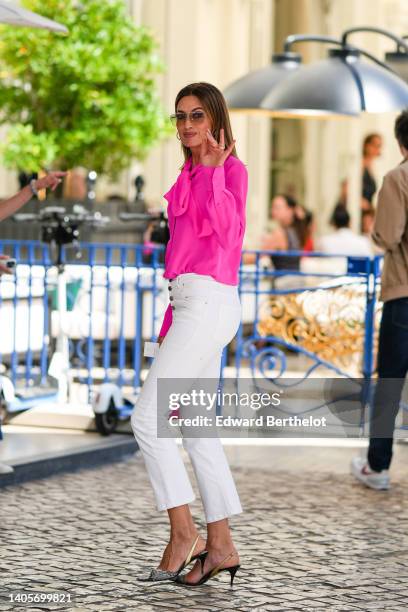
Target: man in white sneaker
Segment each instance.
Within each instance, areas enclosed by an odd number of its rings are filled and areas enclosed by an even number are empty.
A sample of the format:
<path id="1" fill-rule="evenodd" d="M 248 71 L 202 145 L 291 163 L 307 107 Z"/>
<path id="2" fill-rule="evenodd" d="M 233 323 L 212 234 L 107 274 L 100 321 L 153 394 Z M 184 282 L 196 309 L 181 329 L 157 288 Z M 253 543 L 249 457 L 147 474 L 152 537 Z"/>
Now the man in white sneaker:
<path id="1" fill-rule="evenodd" d="M 372 489 L 385 490 L 390 488 L 389 468 L 392 460 L 393 435 L 403 387 L 408 369 L 408 108 L 397 117 L 395 124 L 395 135 L 404 159 L 400 164 L 386 175 L 378 197 L 377 210 L 372 237 L 375 243 L 385 250 L 381 282 L 381 294 L 380 299 L 384 302 L 380 327 L 378 354 L 378 379 L 373 401 L 369 446 L 366 460 L 360 457 L 354 458 L 351 465 L 352 474 L 361 482 Z"/>

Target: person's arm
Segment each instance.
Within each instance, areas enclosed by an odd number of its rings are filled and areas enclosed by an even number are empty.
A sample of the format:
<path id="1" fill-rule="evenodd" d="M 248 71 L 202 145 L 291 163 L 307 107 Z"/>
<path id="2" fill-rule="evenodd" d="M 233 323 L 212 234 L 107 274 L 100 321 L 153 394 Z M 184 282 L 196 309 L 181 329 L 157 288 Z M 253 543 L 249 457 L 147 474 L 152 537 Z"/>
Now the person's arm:
<path id="1" fill-rule="evenodd" d="M 153 222 L 149 222 L 143 234 L 143 243 L 150 242 L 150 239 L 154 223 Z"/>
<path id="2" fill-rule="evenodd" d="M 14 196 L 0 203 L 0 221 L 1 221 L 12 215 L 29 201 L 33 198 L 33 193 L 29 185 L 28 185 Z M 35 188 L 38 190 L 44 189 L 50 187 L 53 192 L 66 174 L 66 172 L 52 172 L 35 182 Z"/>
<path id="3" fill-rule="evenodd" d="M 373 229 L 372 238 L 375 244 L 387 250 L 391 251 L 397 248 L 405 231 L 407 220 L 407 212 L 406 208 L 407 196 L 406 186 L 401 183 L 401 179 L 396 178 L 393 174 L 389 174 L 384 177 L 383 183 L 378 196 L 377 209 Z"/>
<path id="4" fill-rule="evenodd" d="M 263 235 L 261 245 L 261 250 L 288 250 L 288 242 L 287 237 L 285 233 L 282 228 L 278 227 L 268 234 Z"/>
<path id="5" fill-rule="evenodd" d="M 194 198 L 208 216 L 211 226 L 214 231 L 221 246 L 232 247 L 243 237 L 245 230 L 245 208 L 248 186 L 248 175 L 244 164 L 234 164 L 227 172 L 224 164 L 214 167 L 201 165 L 197 166 L 196 172 L 191 180 L 191 188 Z"/>
<path id="6" fill-rule="evenodd" d="M 1 221 L 12 215 L 31 199 L 34 195 L 30 187 L 31 186 L 26 186 L 14 196 L 0 203 L 0 221 Z M 66 172 L 53 172 L 35 182 L 35 187 L 37 190 L 49 187 L 53 190 L 56 188 L 61 181 L 63 176 L 67 174 Z M 4 264 L 0 262 L 0 274 L 13 274 L 7 267 L 5 263 Z M 0 260 L 5 261 L 10 257 L 6 255 L 0 255 Z"/>
<path id="7" fill-rule="evenodd" d="M 21 208 L 25 204 L 32 199 L 33 193 L 30 187 L 26 185 L 22 190 L 12 197 L 0 203 L 0 221 L 1 221 L 12 215 Z"/>

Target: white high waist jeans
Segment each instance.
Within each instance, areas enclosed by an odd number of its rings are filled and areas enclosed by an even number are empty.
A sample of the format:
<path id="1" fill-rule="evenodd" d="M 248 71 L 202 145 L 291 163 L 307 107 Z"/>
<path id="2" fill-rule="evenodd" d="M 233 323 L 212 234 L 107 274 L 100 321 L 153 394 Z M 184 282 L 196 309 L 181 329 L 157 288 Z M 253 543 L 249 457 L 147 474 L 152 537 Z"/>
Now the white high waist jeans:
<path id="1" fill-rule="evenodd" d="M 201 378 L 214 379 L 214 393 L 216 393 L 220 376 L 222 350 L 236 335 L 241 321 L 241 305 L 237 287 L 218 282 L 210 276 L 193 273 L 184 273 L 168 282 L 169 294 L 172 299 L 172 323 L 150 368 L 131 417 L 131 425 L 142 454 L 153 489 L 159 511 L 189 503 L 196 499 L 175 438 L 157 437 L 157 378 L 173 378 L 186 379 L 186 392 L 191 387 L 191 383 Z M 195 473 L 207 524 L 243 512 L 232 475 L 219 437 L 182 437 L 182 443 L 189 456 Z"/>

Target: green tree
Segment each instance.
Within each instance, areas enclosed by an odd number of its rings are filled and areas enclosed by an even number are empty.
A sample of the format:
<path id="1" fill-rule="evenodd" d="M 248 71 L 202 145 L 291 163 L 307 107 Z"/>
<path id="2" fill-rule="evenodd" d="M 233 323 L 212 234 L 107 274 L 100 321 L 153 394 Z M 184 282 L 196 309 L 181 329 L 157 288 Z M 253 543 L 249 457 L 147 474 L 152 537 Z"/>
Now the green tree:
<path id="1" fill-rule="evenodd" d="M 148 29 L 136 26 L 128 15 L 123 0 L 24 0 L 24 7 L 67 25 L 69 32 L 67 36 L 40 30 L 2 26 L 0 33 L 0 123 L 10 124 L 6 143 L 2 145 L 4 162 L 9 167 L 34 172 L 44 168 L 57 167 L 65 169 L 80 165 L 114 177 L 134 159 L 143 160 L 152 146 L 169 133 L 171 128 L 157 94 L 154 77 L 164 69 L 157 50 L 157 43 Z"/>

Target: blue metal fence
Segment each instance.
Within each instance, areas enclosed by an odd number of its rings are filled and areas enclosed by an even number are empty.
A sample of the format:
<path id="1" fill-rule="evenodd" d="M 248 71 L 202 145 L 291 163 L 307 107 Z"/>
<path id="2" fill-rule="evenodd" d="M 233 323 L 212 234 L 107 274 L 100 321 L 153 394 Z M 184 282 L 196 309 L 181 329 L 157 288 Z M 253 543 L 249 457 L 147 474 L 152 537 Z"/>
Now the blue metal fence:
<path id="1" fill-rule="evenodd" d="M 15 385 L 45 382 L 51 356 L 61 335 L 68 339 L 72 375 L 90 387 L 95 379 L 136 386 L 140 385 L 143 340 L 156 336 L 166 304 L 163 300 L 168 297 L 163 290 L 163 265 L 159 263 L 160 248 L 153 250 L 148 265 L 144 261 L 143 245 L 85 244 L 80 245 L 81 258 L 70 248 L 63 249 L 63 266 L 53 266 L 53 255 L 50 248 L 38 242 L 20 242 L 7 240 L 0 243 L 0 251 L 16 258 L 18 263 L 15 275 L 3 275 L 0 284 L 0 317 L 2 330 L 6 330 L 0 344 L 0 360 Z M 66 286 L 67 298 L 61 312 L 58 303 L 58 286 L 62 278 Z"/>
<path id="2" fill-rule="evenodd" d="M 45 383 L 52 354 L 64 338 L 68 341 L 71 380 L 86 387 L 88 400 L 94 385 L 109 381 L 138 390 L 141 384 L 143 367 L 148 367 L 150 360 L 143 357 L 143 341 L 157 338 L 168 298 L 160 255 L 164 247 L 154 249 L 148 260 L 142 245 L 100 244 L 80 244 L 81 257 L 70 248 L 63 249 L 63 266 L 54 266 L 54 255 L 50 247 L 39 242 L 2 240 L 0 251 L 16 258 L 18 263 L 15 276 L 2 276 L 0 284 L 0 325 L 2 332 L 0 359 L 3 369 L 15 384 L 25 386 Z M 242 323 L 235 339 L 223 352 L 222 373 L 239 377 L 245 368 L 251 376 L 282 377 L 288 374 L 288 362 L 300 357 L 308 362 L 301 374 L 305 378 L 318 368 L 343 376 L 371 378 L 375 367 L 375 343 L 381 305 L 377 299 L 381 258 L 328 256 L 317 253 L 289 252 L 285 256 L 302 259 L 301 270 L 279 270 L 270 268 L 271 256 L 283 254 L 270 251 L 244 251 L 239 274 L 239 288 L 243 312 Z M 62 279 L 67 289 L 66 304 L 58 304 L 58 287 Z M 344 348 L 333 352 L 333 347 L 344 343 Z M 243 262 L 252 257 L 252 264 Z"/>
<path id="3" fill-rule="evenodd" d="M 253 325 L 245 331 L 242 325 L 237 335 L 238 346 L 235 358 L 236 372 L 238 377 L 243 360 L 247 360 L 252 375 L 264 375 L 266 365 L 271 369 L 280 362 L 279 372 L 276 378 L 285 374 L 287 362 L 284 350 L 309 358 L 310 366 L 304 373 L 305 378 L 318 368 L 341 376 L 371 378 L 375 370 L 375 345 L 382 306 L 378 299 L 382 256 L 366 257 L 350 257 L 293 251 L 284 254 L 286 258 L 301 258 L 303 262 L 309 260 L 309 265 L 304 265 L 298 270 L 277 270 L 262 266 L 262 259 L 278 255 L 275 251 L 245 251 L 255 259 L 252 268 L 240 266 L 240 288 L 241 302 L 248 296 L 253 296 Z M 330 360 L 326 347 L 336 339 L 336 326 L 339 322 L 341 316 L 342 338 L 346 346 L 342 356 L 348 355 L 349 369 L 345 358 L 341 364 L 337 353 Z M 262 316 L 262 307 L 269 304 L 279 309 L 280 333 L 274 333 L 277 312 Z M 324 306 L 327 311 L 326 323 L 320 320 Z M 313 303 L 315 308 L 302 308 L 306 297 L 310 307 Z M 357 330 L 360 336 L 359 343 L 351 341 L 356 340 Z M 258 348 L 262 342 L 268 348 Z M 344 305 L 344 295 L 348 301 Z M 306 338 L 310 342 L 302 342 Z"/>

